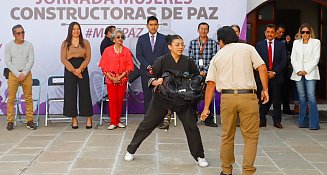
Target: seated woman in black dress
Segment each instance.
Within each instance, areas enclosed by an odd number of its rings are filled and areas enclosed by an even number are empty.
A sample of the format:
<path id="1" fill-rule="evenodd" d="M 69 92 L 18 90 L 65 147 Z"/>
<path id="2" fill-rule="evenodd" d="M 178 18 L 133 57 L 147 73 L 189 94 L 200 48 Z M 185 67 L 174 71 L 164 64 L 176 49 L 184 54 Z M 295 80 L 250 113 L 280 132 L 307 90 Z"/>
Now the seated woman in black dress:
<path id="1" fill-rule="evenodd" d="M 132 140 L 128 146 L 125 158 L 126 161 L 132 161 L 134 158 L 134 154 L 144 139 L 149 136 L 156 127 L 163 119 L 167 113 L 168 108 L 169 109 L 176 112 L 183 125 L 186 134 L 189 147 L 192 156 L 200 167 L 206 167 L 208 164 L 204 157 L 204 152 L 200 133 L 196 123 L 195 110 L 194 106 L 191 102 L 180 99 L 169 99 L 165 97 L 165 95 L 159 92 L 154 92 L 149 108 L 143 120 L 138 127 Z M 178 35 L 170 35 L 166 37 L 168 43 L 169 53 L 158 58 L 152 67 L 153 73 L 149 76 L 151 77 L 148 85 L 156 87 L 163 83 L 162 73 L 173 71 L 181 73 L 188 72 L 191 74 L 200 74 L 193 60 L 182 54 L 185 46 L 182 38 Z"/>

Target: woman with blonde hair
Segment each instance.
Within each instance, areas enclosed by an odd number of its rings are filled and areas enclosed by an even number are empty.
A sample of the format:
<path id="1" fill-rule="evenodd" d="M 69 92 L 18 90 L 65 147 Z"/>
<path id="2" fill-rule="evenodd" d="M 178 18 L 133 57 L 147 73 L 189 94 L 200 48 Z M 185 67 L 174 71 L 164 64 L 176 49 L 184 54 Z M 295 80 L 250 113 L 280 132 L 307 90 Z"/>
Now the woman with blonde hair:
<path id="1" fill-rule="evenodd" d="M 320 40 L 313 38 L 315 37 L 314 32 L 312 28 L 309 24 L 302 24 L 299 29 L 298 34 L 299 38 L 294 41 L 291 57 L 291 63 L 293 67 L 292 77 L 290 78 L 296 82 L 296 86 L 299 94 L 300 110 L 299 115 L 298 124 L 300 128 L 310 128 L 310 130 L 316 130 L 320 129 L 319 122 L 319 115 L 316 101 L 315 92 L 316 80 L 320 80 L 318 65 L 320 58 L 320 49 L 321 47 Z M 309 116 L 307 115 L 306 108 L 309 104 Z"/>

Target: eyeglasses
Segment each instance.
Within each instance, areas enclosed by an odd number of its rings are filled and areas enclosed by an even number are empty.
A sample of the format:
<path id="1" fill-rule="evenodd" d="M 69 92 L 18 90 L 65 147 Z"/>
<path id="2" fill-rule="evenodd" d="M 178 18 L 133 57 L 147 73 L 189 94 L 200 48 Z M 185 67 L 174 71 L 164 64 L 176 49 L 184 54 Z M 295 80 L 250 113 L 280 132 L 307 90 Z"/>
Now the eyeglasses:
<path id="1" fill-rule="evenodd" d="M 24 35 L 25 33 L 25 31 L 21 31 L 23 32 L 15 32 L 16 35 Z"/>
<path id="2" fill-rule="evenodd" d="M 301 34 L 310 34 L 310 31 L 301 31 Z"/>
<path id="3" fill-rule="evenodd" d="M 124 41 L 125 37 L 126 36 L 122 36 L 118 35 L 120 36 L 115 36 L 116 39 L 123 39 Z"/>

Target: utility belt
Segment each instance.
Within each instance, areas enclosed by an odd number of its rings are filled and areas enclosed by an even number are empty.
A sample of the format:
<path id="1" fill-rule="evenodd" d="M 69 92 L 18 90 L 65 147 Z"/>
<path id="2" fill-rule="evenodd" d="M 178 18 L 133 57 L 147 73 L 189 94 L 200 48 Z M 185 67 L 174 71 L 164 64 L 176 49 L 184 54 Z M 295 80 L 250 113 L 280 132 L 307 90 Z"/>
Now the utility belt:
<path id="1" fill-rule="evenodd" d="M 256 90 L 254 89 L 222 89 L 221 92 L 221 94 L 255 94 L 256 92 Z"/>

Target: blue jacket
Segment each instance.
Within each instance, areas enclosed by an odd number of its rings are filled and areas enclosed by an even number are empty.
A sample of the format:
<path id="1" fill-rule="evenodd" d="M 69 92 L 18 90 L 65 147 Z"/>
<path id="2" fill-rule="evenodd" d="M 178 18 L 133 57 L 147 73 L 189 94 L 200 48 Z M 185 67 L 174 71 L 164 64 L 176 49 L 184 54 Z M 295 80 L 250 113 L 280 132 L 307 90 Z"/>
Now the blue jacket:
<path id="1" fill-rule="evenodd" d="M 157 33 L 157 36 L 153 53 L 152 50 L 150 40 L 149 33 L 147 33 L 142 35 L 138 38 L 138 39 L 136 47 L 136 56 L 139 61 L 141 64 L 141 70 L 144 71 L 145 71 L 148 66 L 153 64 L 157 58 L 169 52 L 168 47 L 166 40 L 165 42 L 165 37 L 163 34 L 159 33 Z"/>

